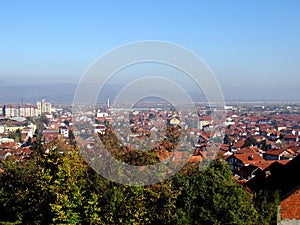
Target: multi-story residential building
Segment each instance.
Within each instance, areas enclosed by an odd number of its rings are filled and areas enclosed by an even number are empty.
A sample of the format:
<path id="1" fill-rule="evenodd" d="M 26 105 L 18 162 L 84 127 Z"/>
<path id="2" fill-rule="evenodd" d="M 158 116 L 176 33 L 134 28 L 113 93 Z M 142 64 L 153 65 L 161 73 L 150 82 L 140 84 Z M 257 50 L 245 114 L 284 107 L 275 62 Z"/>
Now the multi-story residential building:
<path id="1" fill-rule="evenodd" d="M 20 106 L 19 107 L 19 116 L 24 117 L 29 117 L 38 116 L 38 110 L 37 106 L 29 105 L 22 105 Z"/>
<path id="2" fill-rule="evenodd" d="M 42 115 L 44 113 L 51 113 L 51 103 L 47 102 L 43 99 L 42 101 L 37 102 L 38 115 Z"/>
<path id="3" fill-rule="evenodd" d="M 2 115 L 8 117 L 19 117 L 17 116 L 24 117 L 33 117 L 38 115 L 38 111 L 36 106 L 30 105 L 23 105 L 19 106 L 13 105 L 4 105 L 2 108 Z"/>
<path id="4" fill-rule="evenodd" d="M 7 117 L 14 117 L 19 116 L 19 111 L 17 106 L 9 105 L 4 105 L 3 110 L 3 115 Z"/>

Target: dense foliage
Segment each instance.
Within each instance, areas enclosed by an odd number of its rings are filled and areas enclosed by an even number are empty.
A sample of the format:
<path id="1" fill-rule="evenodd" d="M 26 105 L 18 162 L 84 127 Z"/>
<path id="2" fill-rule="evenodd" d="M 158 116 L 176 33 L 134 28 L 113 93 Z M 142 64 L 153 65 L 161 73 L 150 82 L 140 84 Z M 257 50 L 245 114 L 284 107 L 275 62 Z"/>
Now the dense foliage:
<path id="1" fill-rule="evenodd" d="M 125 186 L 108 181 L 93 171 L 80 155 L 78 149 L 72 146 L 63 149 L 59 143 L 51 146 L 48 152 L 38 140 L 33 146 L 34 153 L 31 159 L 24 162 L 17 163 L 11 160 L 3 161 L 1 166 L 5 170 L 0 176 L 0 224 L 257 224 L 262 222 L 262 217 L 256 209 L 255 204 L 264 209 L 263 216 L 267 216 L 266 208 L 257 202 L 253 204 L 250 194 L 240 185 L 233 180 L 231 172 L 226 163 L 215 161 L 203 172 L 190 165 L 170 179 L 155 185 L 144 187 Z"/>

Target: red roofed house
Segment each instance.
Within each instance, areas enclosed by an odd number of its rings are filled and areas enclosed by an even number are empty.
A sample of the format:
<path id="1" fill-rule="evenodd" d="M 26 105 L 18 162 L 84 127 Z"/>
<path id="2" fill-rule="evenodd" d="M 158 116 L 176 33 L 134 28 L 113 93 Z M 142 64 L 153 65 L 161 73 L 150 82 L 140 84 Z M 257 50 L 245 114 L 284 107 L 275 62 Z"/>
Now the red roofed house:
<path id="1" fill-rule="evenodd" d="M 243 139 L 239 141 L 232 146 L 232 150 L 235 151 L 241 149 L 243 146 L 244 148 L 245 143 L 245 139 Z"/>
<path id="2" fill-rule="evenodd" d="M 285 160 L 293 158 L 295 155 L 295 153 L 290 149 L 271 149 L 264 153 L 264 158 L 267 160 Z"/>
<path id="3" fill-rule="evenodd" d="M 235 153 L 227 158 L 226 160 L 231 167 L 233 171 L 234 172 L 240 176 L 245 179 L 250 179 L 252 176 L 252 172 L 261 167 L 265 167 L 266 161 L 257 153 Z"/>
<path id="4" fill-rule="evenodd" d="M 268 168 L 262 171 L 258 174 L 252 179 L 248 181 L 245 185 L 252 191 L 258 191 L 266 189 L 271 190 L 279 190 L 280 203 L 279 207 L 280 211 L 280 220 L 298 220 L 300 223 L 300 154 L 292 160 L 287 161 L 287 163 L 283 164 L 278 163 L 279 161 L 275 162 Z"/>
<path id="5" fill-rule="evenodd" d="M 285 135 L 284 139 L 286 140 L 284 141 L 289 141 L 298 142 L 299 140 L 298 135 L 288 134 L 286 135 Z"/>

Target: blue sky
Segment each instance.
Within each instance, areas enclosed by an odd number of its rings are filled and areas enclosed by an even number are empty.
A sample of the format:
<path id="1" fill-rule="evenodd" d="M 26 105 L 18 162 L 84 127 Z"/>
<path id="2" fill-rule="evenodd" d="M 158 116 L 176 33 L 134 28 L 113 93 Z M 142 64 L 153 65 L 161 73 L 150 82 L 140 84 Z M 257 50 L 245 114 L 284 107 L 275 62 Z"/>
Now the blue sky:
<path id="1" fill-rule="evenodd" d="M 214 72 L 224 90 L 225 96 L 229 99 L 234 99 L 236 95 L 243 99 L 272 100 L 300 100 L 297 96 L 300 82 L 300 1 L 285 0 L 279 1 L 275 0 L 239 1 L 235 0 L 221 1 L 96 1 L 7 1 L 0 1 L 0 82 L 5 83 L 12 83 L 16 80 L 39 83 L 46 82 L 77 81 L 91 63 L 100 56 L 114 47 L 130 42 L 145 40 L 160 40 L 173 42 L 186 47 L 198 54 L 210 67 Z"/>

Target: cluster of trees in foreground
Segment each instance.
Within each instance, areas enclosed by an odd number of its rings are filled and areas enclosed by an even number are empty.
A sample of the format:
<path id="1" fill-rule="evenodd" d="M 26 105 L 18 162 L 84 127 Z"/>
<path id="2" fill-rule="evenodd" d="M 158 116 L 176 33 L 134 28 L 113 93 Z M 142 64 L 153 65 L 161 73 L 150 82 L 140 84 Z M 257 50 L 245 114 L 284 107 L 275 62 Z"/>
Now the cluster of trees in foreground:
<path id="1" fill-rule="evenodd" d="M 30 159 L 18 163 L 8 159 L 1 162 L 1 167 L 5 170 L 0 175 L 0 224 L 252 224 L 276 224 L 278 199 L 275 195 L 263 192 L 251 194 L 233 179 L 232 174 L 226 163 L 217 161 L 213 162 L 205 171 L 199 171 L 197 167 L 189 166 L 171 178 L 160 183 L 149 186 L 127 186 L 111 182 L 94 172 L 80 155 L 77 147 L 69 146 L 65 149 L 59 144 L 51 147 L 49 152 L 45 154 L 45 149 L 39 140 L 32 145 L 34 153 Z"/>

